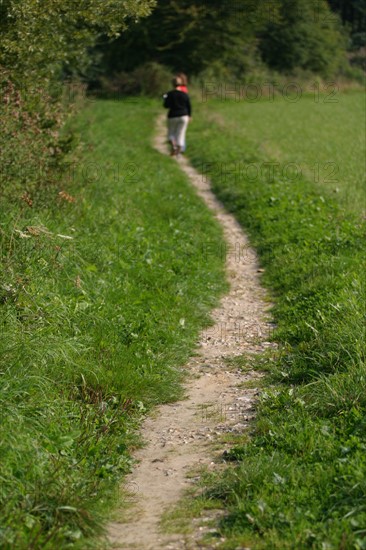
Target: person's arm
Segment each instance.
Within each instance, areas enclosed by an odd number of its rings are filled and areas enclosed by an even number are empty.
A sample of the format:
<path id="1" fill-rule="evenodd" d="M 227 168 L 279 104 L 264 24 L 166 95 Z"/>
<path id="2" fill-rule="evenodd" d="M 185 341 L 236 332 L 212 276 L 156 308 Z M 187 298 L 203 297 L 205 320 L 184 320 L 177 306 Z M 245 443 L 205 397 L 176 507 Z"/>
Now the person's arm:
<path id="1" fill-rule="evenodd" d="M 164 101 L 164 107 L 166 108 L 170 108 L 171 106 L 171 98 L 169 93 L 167 93 L 163 95 Z"/>

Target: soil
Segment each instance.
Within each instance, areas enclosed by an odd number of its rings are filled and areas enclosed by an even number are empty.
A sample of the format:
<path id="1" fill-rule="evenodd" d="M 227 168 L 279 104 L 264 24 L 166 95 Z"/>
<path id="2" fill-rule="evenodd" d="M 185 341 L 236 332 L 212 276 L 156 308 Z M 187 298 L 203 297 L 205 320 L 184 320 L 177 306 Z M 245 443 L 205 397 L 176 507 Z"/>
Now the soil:
<path id="1" fill-rule="evenodd" d="M 202 332 L 196 353 L 185 367 L 191 373 L 186 388 L 186 399 L 159 407 L 153 416 L 146 418 L 142 427 L 142 437 L 146 445 L 135 453 L 136 466 L 127 479 L 123 490 L 129 492 L 130 500 L 128 510 L 119 511 L 116 520 L 108 526 L 108 539 L 113 548 L 122 549 L 157 550 L 173 550 L 203 548 L 216 548 L 223 540 L 204 544 L 201 537 L 211 530 L 209 526 L 212 520 L 222 515 L 223 511 L 210 511 L 198 521 L 193 521 L 189 534 L 174 533 L 166 534 L 161 527 L 162 515 L 176 506 L 187 490 L 197 483 L 197 478 L 191 473 L 206 470 L 218 471 L 222 466 L 224 453 L 231 446 L 223 436 L 229 434 L 245 434 L 253 419 L 261 374 L 257 371 L 243 371 L 226 361 L 232 357 L 259 353 L 275 345 L 267 341 L 272 325 L 269 313 L 270 303 L 260 281 L 261 271 L 255 251 L 250 247 L 247 237 L 233 216 L 227 212 L 211 191 L 209 181 L 195 170 L 184 156 L 179 156 L 176 160 L 202 199 L 222 226 L 227 245 L 225 249 L 227 279 L 230 284 L 229 293 L 223 297 L 219 307 L 212 312 L 212 318 L 215 324 Z M 165 120 L 162 116 L 158 121 L 158 129 L 154 145 L 160 153 L 167 155 Z"/>

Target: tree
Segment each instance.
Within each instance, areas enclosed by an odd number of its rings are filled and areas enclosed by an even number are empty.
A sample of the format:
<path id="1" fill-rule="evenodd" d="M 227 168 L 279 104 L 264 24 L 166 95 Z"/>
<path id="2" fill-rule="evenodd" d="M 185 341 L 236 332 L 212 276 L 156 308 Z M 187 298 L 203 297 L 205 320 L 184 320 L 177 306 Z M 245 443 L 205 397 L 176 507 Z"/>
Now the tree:
<path id="1" fill-rule="evenodd" d="M 280 72 L 293 72 L 297 67 L 324 75 L 334 74 L 344 58 L 345 40 L 338 16 L 332 13 L 326 0 L 215 0 L 209 2 L 181 0 L 160 0 L 151 16 L 133 25 L 115 43 L 100 45 L 103 56 L 102 69 L 108 74 L 120 71 L 130 71 L 140 64 L 153 61 L 167 66 L 174 71 L 182 70 L 192 75 L 199 74 L 212 66 L 224 76 L 243 79 L 254 68 L 264 62 Z"/>
<path id="2" fill-rule="evenodd" d="M 280 71 L 291 72 L 295 69 L 299 68 L 322 74 L 324 77 L 335 73 L 344 58 L 345 44 L 345 36 L 342 32 L 338 17 L 331 13 L 326 0 L 281 0 L 278 18 L 268 23 L 261 35 L 260 48 L 264 61 L 272 68 Z"/>
<path id="3" fill-rule="evenodd" d="M 109 36 L 118 37 L 121 32 L 126 29 L 129 22 L 149 14 L 156 0 L 85 0 L 48 0 L 46 6 L 37 0 L 0 0 L 0 28 L 2 35 L 0 50 L 0 65 L 9 69 L 20 79 L 45 77 L 51 79 L 60 74 L 63 67 L 67 67 L 71 71 L 81 70 L 88 62 L 88 51 L 100 33 L 105 33 Z"/>
<path id="4" fill-rule="evenodd" d="M 351 46 L 356 49 L 366 45 L 366 7 L 365 0 L 329 0 L 330 8 L 341 17 L 343 24 L 350 28 L 351 34 Z"/>
<path id="5" fill-rule="evenodd" d="M 101 33 L 117 38 L 130 22 L 149 14 L 156 0 L 49 0 L 45 3 L 38 0 L 0 0 L 0 30 L 2 38 L 0 45 L 0 117 L 2 121 L 2 131 L 0 137 L 0 193 L 4 193 L 17 199 L 22 193 L 26 195 L 47 191 L 51 183 L 57 180 L 55 167 L 60 167 L 63 156 L 69 149 L 71 141 L 61 137 L 60 130 L 63 126 L 67 113 L 62 106 L 62 78 L 85 71 L 90 62 L 90 50 Z"/>
<path id="6" fill-rule="evenodd" d="M 251 52 L 256 41 L 255 35 L 265 22 L 268 0 L 230 0 L 213 0 L 209 2 L 181 0 L 160 0 L 156 8 L 150 17 L 134 25 L 115 42 L 101 45 L 100 50 L 103 54 L 103 63 L 105 71 L 130 71 L 140 64 L 152 61 L 166 65 L 173 70 L 183 70 L 191 74 L 198 74 L 209 67 L 212 63 L 219 64 L 235 73 L 242 74 L 246 67 L 249 50 Z"/>

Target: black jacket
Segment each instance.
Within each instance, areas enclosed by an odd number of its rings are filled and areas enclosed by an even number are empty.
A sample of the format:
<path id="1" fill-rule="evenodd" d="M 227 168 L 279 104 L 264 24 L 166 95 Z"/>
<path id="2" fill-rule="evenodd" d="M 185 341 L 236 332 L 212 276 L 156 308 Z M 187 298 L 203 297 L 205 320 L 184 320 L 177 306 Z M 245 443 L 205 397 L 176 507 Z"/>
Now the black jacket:
<path id="1" fill-rule="evenodd" d="M 186 115 L 191 116 L 192 109 L 189 97 L 187 93 L 177 90 L 173 90 L 163 95 L 164 99 L 164 107 L 169 109 L 168 118 L 172 118 L 184 116 Z"/>

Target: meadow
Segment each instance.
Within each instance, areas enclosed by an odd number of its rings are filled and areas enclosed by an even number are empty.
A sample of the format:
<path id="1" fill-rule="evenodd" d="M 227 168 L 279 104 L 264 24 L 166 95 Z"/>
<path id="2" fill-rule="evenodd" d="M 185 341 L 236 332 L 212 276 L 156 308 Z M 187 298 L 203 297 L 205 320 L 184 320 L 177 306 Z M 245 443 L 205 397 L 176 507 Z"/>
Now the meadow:
<path id="1" fill-rule="evenodd" d="M 186 362 L 201 328 L 208 323 L 208 314 L 225 288 L 222 259 L 204 255 L 207 241 L 220 248 L 222 241 L 221 229 L 204 207 L 176 165 L 153 149 L 151 142 L 157 111 L 156 103 L 139 99 L 127 102 L 91 102 L 71 124 L 80 139 L 78 156 L 70 158 L 52 185 L 44 186 L 31 196 L 11 194 L 1 202 L 0 244 L 1 248 L 0 297 L 1 327 L 0 343 L 1 379 L 0 400 L 2 413 L 1 438 L 0 547 L 6 549 L 98 547 L 94 537 L 100 530 L 116 497 L 119 479 L 131 468 L 130 451 L 140 443 L 136 432 L 141 418 L 157 404 L 174 400 L 182 393 L 181 384 L 185 374 L 180 367 Z"/>
<path id="2" fill-rule="evenodd" d="M 304 177 L 326 191 L 346 208 L 362 213 L 366 213 L 366 188 L 364 152 L 366 147 L 366 137 L 363 127 L 365 111 L 364 93 L 357 91 L 342 92 L 336 84 L 314 86 L 314 91 L 305 93 L 302 87 L 296 83 L 279 86 L 277 93 L 267 86 L 249 86 L 235 96 L 227 92 L 207 93 L 211 88 L 206 84 L 197 95 L 196 100 L 205 110 L 205 117 L 216 122 L 220 128 L 221 121 L 226 130 L 235 133 L 236 140 L 243 146 L 241 154 L 248 167 L 249 177 L 255 178 L 255 167 L 250 167 L 249 151 L 263 161 L 272 161 L 272 169 L 278 177 L 289 175 L 293 181 Z M 252 99 L 238 101 L 239 97 Z M 262 174 L 267 170 L 261 165 Z M 238 154 L 237 163 L 242 159 Z"/>
<path id="3" fill-rule="evenodd" d="M 131 505 L 125 475 L 133 466 L 133 451 L 141 446 L 140 423 L 159 404 L 173 402 L 184 394 L 185 368 L 203 328 L 211 324 L 210 313 L 226 290 L 222 229 L 203 205 L 175 161 L 158 153 L 152 145 L 163 92 L 174 71 L 184 69 L 193 79 L 262 80 L 315 79 L 313 92 L 296 97 L 296 86 L 269 97 L 223 101 L 194 96 L 193 121 L 188 134 L 188 156 L 245 229 L 258 252 L 264 281 L 272 297 L 278 352 L 254 359 L 242 356 L 234 366 L 267 371 L 252 432 L 239 438 L 224 459 L 233 463 L 218 477 L 208 478 L 201 498 L 191 504 L 189 518 L 205 504 L 226 510 L 218 529 L 225 538 L 224 548 L 366 550 L 366 484 L 365 281 L 364 96 L 351 88 L 364 84 L 363 42 L 366 20 L 361 0 L 345 2 L 308 0 L 265 2 L 187 2 L 143 0 L 89 0 L 85 5 L 64 0 L 53 2 L 6 0 L 0 2 L 2 40 L 0 44 L 0 318 L 0 549 L 9 550 L 95 549 L 108 547 L 104 529 L 114 507 Z M 341 79 L 345 92 L 327 79 Z M 109 101 L 85 96 L 87 90 Z"/>
<path id="4" fill-rule="evenodd" d="M 1 203 L 0 241 L 1 245 L 0 303 L 1 317 L 1 403 L 3 414 L 0 449 L 2 468 L 0 541 L 1 548 L 97 548 L 96 540 L 117 498 L 118 485 L 131 467 L 131 451 L 141 443 L 137 433 L 141 418 L 158 404 L 173 401 L 182 395 L 183 367 L 193 349 L 200 329 L 209 324 L 209 312 L 226 288 L 222 257 L 205 253 L 207 246 L 222 249 L 222 231 L 198 198 L 175 163 L 157 153 L 152 146 L 156 117 L 162 108 L 155 101 L 132 97 L 128 102 L 97 101 L 86 107 L 71 124 L 81 141 L 77 153 L 70 158 L 51 186 L 40 187 L 32 196 L 8 194 Z M 294 104 L 259 102 L 255 104 L 196 100 L 194 118 L 188 133 L 188 155 L 197 168 L 212 181 L 216 193 L 247 231 L 264 268 L 263 281 L 272 294 L 278 352 L 255 362 L 244 356 L 234 362 L 243 369 L 258 368 L 267 372 L 253 432 L 236 441 L 226 460 L 233 463 L 220 478 L 208 478 L 201 504 L 226 508 L 227 516 L 217 528 L 228 539 L 222 548 L 245 546 L 256 548 L 365 548 L 365 474 L 366 380 L 364 346 L 364 235 L 360 156 L 362 109 L 361 94 L 349 93 L 330 106 L 309 96 Z M 315 174 L 313 166 L 332 162 L 338 166 L 336 187 Z M 345 131 L 334 137 L 334 130 L 343 125 Z"/>
<path id="5" fill-rule="evenodd" d="M 228 511 L 217 531 L 227 539 L 221 548 L 234 549 L 239 547 L 282 549 L 299 548 L 360 550 L 366 548 L 366 459 L 366 451 L 365 280 L 365 224 L 362 216 L 365 192 L 361 178 L 363 171 L 363 99 L 360 93 L 339 94 L 338 103 L 315 102 L 311 95 L 294 104 L 261 101 L 256 103 L 212 100 L 197 105 L 189 136 L 189 154 L 194 165 L 212 180 L 215 192 L 248 232 L 264 270 L 263 281 L 270 291 L 274 304 L 273 317 L 277 327 L 272 337 L 278 342 L 278 351 L 255 361 L 245 356 L 235 361 L 242 369 L 259 368 L 267 374 L 259 400 L 256 421 L 248 441 L 245 433 L 224 459 L 232 463 L 221 476 L 208 476 L 206 490 L 201 498 L 203 507 L 208 499 Z M 296 167 L 333 162 L 338 168 L 338 182 L 330 183 Z"/>

